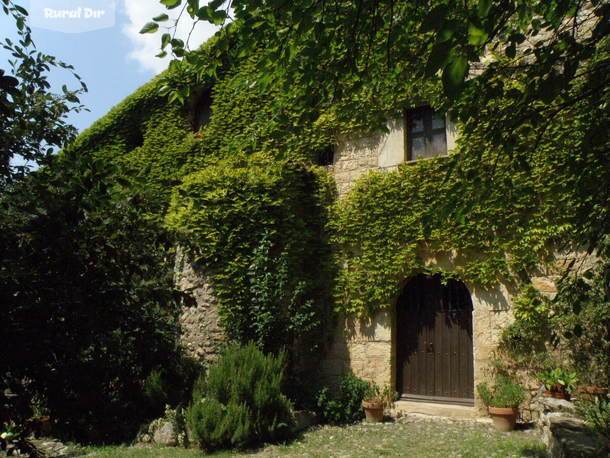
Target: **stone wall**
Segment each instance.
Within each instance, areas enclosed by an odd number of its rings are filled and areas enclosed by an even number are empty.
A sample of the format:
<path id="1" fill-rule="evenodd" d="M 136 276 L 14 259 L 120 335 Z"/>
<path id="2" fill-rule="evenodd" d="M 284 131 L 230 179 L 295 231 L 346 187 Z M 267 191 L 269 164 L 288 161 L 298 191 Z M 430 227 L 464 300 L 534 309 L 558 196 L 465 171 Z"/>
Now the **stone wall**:
<path id="1" fill-rule="evenodd" d="M 406 156 L 406 138 L 405 129 L 406 125 L 404 117 L 388 120 L 386 127 L 388 131 L 373 133 L 366 136 L 354 137 L 341 139 L 335 149 L 333 165 L 329 166 L 335 179 L 339 196 L 345 195 L 357 180 L 367 172 L 371 170 L 393 170 L 400 164 L 405 162 Z M 447 118 L 446 125 L 447 148 L 449 153 L 455 148 L 457 133 L 457 125 Z"/>
<path id="2" fill-rule="evenodd" d="M 182 250 L 178 249 L 176 260 L 176 276 L 175 280 L 178 287 L 192 298 L 192 302 L 183 305 L 180 315 L 181 335 L 180 341 L 189 356 L 193 357 L 202 362 L 208 363 L 216 359 L 220 350 L 227 338 L 220 324 L 220 320 L 212 282 L 206 272 L 189 260 Z"/>
<path id="3" fill-rule="evenodd" d="M 330 348 L 321 362 L 321 372 L 327 384 L 337 385 L 341 376 L 351 370 L 358 376 L 366 380 L 373 381 L 380 385 L 388 384 L 392 378 L 393 357 L 392 352 L 392 321 L 393 317 L 389 310 L 382 310 L 373 319 L 365 320 L 359 320 L 355 318 L 342 316 L 339 319 Z"/>
<path id="4" fill-rule="evenodd" d="M 548 397 L 539 394 L 531 404 L 538 414 L 536 418 L 536 425 L 540 430 L 543 441 L 554 458 L 599 457 L 607 456 L 608 451 L 602 438 L 595 435 L 588 427 L 584 420 L 576 414 L 576 406 L 571 402 L 565 400 Z"/>
<path id="5" fill-rule="evenodd" d="M 334 336 L 334 340 L 320 367 L 328 383 L 336 383 L 342 374 L 350 370 L 363 379 L 382 385 L 389 384 L 396 387 L 396 310 L 395 299 L 386 309 L 381 311 L 372 319 L 362 320 L 340 317 Z M 502 330 L 514 320 L 511 310 L 511 298 L 516 292 L 513 285 L 499 283 L 491 287 L 485 289 L 467 284 L 473 302 L 473 356 L 475 385 L 490 378 L 491 361 L 494 357 Z M 433 257 L 424 257 L 426 265 L 451 271 L 461 259 L 448 255 Z M 475 393 L 475 407 L 483 414 L 485 409 L 482 403 Z"/>

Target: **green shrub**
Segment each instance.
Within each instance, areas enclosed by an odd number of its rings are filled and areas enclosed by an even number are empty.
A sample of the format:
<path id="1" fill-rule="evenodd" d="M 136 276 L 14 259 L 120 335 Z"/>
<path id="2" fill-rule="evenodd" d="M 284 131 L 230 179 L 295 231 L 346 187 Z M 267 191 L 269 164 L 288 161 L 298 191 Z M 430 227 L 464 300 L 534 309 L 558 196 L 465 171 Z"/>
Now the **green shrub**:
<path id="1" fill-rule="evenodd" d="M 187 424 L 202 449 L 209 451 L 225 448 L 242 448 L 265 442 L 273 442 L 287 438 L 291 430 L 291 403 L 281 390 L 284 373 L 284 363 L 285 357 L 283 351 L 277 356 L 263 354 L 252 342 L 243 347 L 232 345 L 224 351 L 217 362 L 210 367 L 207 376 L 196 383 L 193 395 L 193 402 L 186 412 Z"/>
<path id="2" fill-rule="evenodd" d="M 525 390 L 522 385 L 517 382 L 514 377 L 502 374 L 498 374 L 495 379 L 494 384 L 490 389 L 487 383 L 478 384 L 477 388 L 478 392 L 484 404 L 489 407 L 497 407 L 501 408 L 518 407 L 525 399 Z"/>
<path id="3" fill-rule="evenodd" d="M 578 404 L 578 411 L 585 419 L 591 428 L 602 437 L 606 438 L 610 437 L 610 400 L 597 398 L 594 401 L 582 402 Z"/>
<path id="4" fill-rule="evenodd" d="M 370 384 L 355 376 L 350 372 L 343 376 L 337 393 L 333 394 L 330 388 L 326 387 L 322 388 L 317 396 L 317 410 L 323 422 L 333 424 L 346 424 L 358 422 L 364 418 L 364 412 L 361 404 L 364 397 L 370 388 Z"/>
<path id="5" fill-rule="evenodd" d="M 175 355 L 172 361 L 168 362 L 161 368 L 156 368 L 151 371 L 144 381 L 142 387 L 142 394 L 146 402 L 145 406 L 147 409 L 145 413 L 148 418 L 157 418 L 165 413 L 168 406 L 185 406 L 190 402 L 192 394 L 192 390 L 194 382 L 201 370 L 201 366 L 193 359 L 185 355 Z"/>
<path id="6" fill-rule="evenodd" d="M 142 390 L 144 396 L 150 404 L 155 406 L 158 404 L 166 405 L 167 401 L 167 387 L 159 370 L 155 369 L 148 376 L 144 381 Z"/>
<path id="7" fill-rule="evenodd" d="M 606 245 L 605 252 L 600 253 L 600 262 L 592 269 L 579 276 L 567 276 L 558 283 L 558 293 L 552 304 L 553 313 L 550 319 L 558 346 L 566 351 L 570 361 L 570 365 L 576 372 L 579 380 L 587 384 L 599 386 L 607 386 L 610 370 L 610 296 L 607 292 L 607 288 L 610 283 L 610 236 L 603 241 Z"/>

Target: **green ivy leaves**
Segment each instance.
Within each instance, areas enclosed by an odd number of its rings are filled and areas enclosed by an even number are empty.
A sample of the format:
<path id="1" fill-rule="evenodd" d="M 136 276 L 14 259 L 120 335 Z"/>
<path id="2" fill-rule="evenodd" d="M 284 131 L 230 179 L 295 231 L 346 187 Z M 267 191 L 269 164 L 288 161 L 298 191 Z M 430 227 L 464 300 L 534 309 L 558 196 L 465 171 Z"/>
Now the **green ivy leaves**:
<path id="1" fill-rule="evenodd" d="M 158 30 L 159 26 L 160 25 L 155 22 L 147 22 L 142 28 L 139 33 L 141 34 L 152 33 L 156 32 Z"/>
<path id="2" fill-rule="evenodd" d="M 446 93 L 453 96 L 459 92 L 463 85 L 466 77 L 468 73 L 469 65 L 467 58 L 463 56 L 454 56 L 443 69 L 442 76 L 443 87 Z"/>

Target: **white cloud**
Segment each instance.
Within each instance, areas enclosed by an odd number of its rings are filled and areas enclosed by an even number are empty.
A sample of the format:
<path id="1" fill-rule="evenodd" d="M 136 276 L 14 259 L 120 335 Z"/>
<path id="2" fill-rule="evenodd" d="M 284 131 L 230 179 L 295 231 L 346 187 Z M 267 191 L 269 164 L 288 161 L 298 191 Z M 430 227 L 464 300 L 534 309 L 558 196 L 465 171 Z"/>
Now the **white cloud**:
<path id="1" fill-rule="evenodd" d="M 160 52 L 160 40 L 163 27 L 172 26 L 182 7 L 167 11 L 161 4 L 152 0 L 125 0 L 125 12 L 129 22 L 123 27 L 122 31 L 132 43 L 132 50 L 127 57 L 137 61 L 144 70 L 152 71 L 156 74 L 164 70 L 171 59 L 170 55 L 162 59 L 154 56 Z M 190 37 L 189 44 L 191 49 L 195 48 L 205 41 L 217 31 L 217 27 L 205 21 L 201 21 L 195 27 Z M 153 34 L 140 34 L 139 32 L 142 27 L 160 13 L 165 13 L 171 16 L 169 20 L 160 24 L 160 30 Z M 186 40 L 193 23 L 185 11 L 178 26 L 176 37 Z"/>

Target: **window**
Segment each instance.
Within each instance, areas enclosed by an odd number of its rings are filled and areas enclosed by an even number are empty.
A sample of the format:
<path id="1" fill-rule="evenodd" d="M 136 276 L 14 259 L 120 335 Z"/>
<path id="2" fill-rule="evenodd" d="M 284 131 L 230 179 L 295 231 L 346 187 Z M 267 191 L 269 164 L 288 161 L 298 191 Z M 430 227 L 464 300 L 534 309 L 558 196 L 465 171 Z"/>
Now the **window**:
<path id="1" fill-rule="evenodd" d="M 330 145 L 327 147 L 317 152 L 316 164 L 320 165 L 325 166 L 333 165 L 334 159 L 334 145 Z"/>
<path id="2" fill-rule="evenodd" d="M 209 120 L 211 116 L 211 105 L 212 101 L 210 92 L 211 91 L 207 90 L 199 97 L 193 111 L 193 126 L 195 130 L 198 130 L 204 126 Z"/>
<path id="3" fill-rule="evenodd" d="M 447 139 L 445 119 L 444 115 L 436 112 L 430 107 L 421 107 L 407 111 L 406 119 L 407 125 L 406 131 L 407 139 L 407 160 L 412 161 L 421 158 L 430 158 L 439 155 L 447 155 Z"/>

